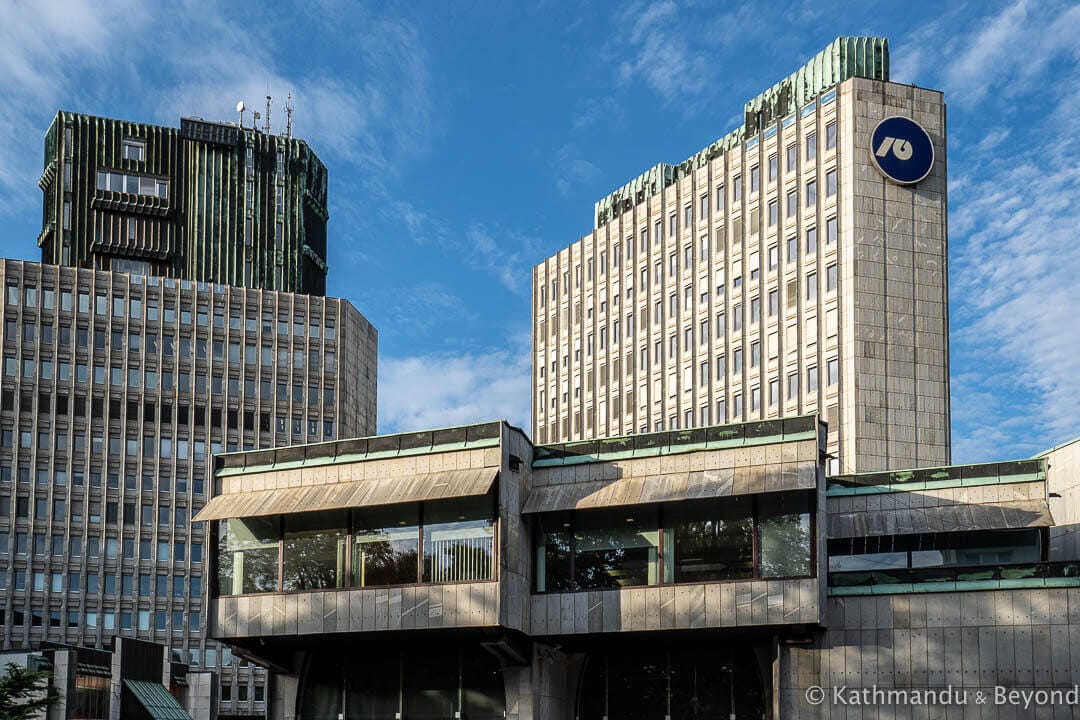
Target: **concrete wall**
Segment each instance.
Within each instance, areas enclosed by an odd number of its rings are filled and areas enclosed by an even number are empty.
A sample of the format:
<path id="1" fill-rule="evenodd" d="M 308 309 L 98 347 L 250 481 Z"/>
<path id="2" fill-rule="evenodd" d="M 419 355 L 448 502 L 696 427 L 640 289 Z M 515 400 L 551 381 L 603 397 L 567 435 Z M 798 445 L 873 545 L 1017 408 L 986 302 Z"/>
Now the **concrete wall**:
<path id="1" fill-rule="evenodd" d="M 1050 560 L 1080 561 L 1080 437 L 1045 454 L 1048 466 L 1047 473 L 1047 487 L 1049 493 L 1061 496 L 1051 497 L 1049 501 L 1055 524 L 1050 530 Z"/>
<path id="2" fill-rule="evenodd" d="M 912 86 L 856 78 L 840 85 L 838 102 L 841 128 L 839 158 L 841 193 L 840 215 L 840 326 L 840 426 L 847 435 L 839 450 L 841 473 L 944 465 L 950 462 L 950 422 L 948 366 L 947 201 L 946 115 L 942 93 Z M 932 138 L 936 160 L 930 176 L 914 186 L 901 186 L 886 179 L 872 163 L 870 146 L 873 129 L 883 118 L 898 115 L 915 119 Z"/>
<path id="3" fill-rule="evenodd" d="M 222 597 L 211 601 L 212 622 L 211 629 L 216 637 L 237 639 L 270 636 L 306 636 L 342 632 L 354 633 L 432 628 L 496 626 L 499 618 L 499 584 L 494 581 L 382 588 L 327 590 L 307 592 L 277 593 Z"/>
<path id="4" fill-rule="evenodd" d="M 549 636 L 618 632 L 694 629 L 811 623 L 819 622 L 819 578 L 691 584 L 628 588 L 613 590 L 533 595 L 530 635 Z"/>
<path id="5" fill-rule="evenodd" d="M 1070 689 L 1080 681 L 1080 587 L 971 592 L 908 594 L 830 598 L 827 603 L 827 629 L 811 647 L 781 646 L 779 703 L 783 720 L 802 718 L 1071 718 L 1080 716 L 1080 706 L 1023 710 L 992 703 L 976 707 L 975 691 L 994 693 L 995 684 L 1012 688 Z M 886 707 L 850 707 L 833 702 L 832 687 L 841 685 L 853 690 L 873 687 L 919 689 L 952 687 L 970 696 L 969 707 L 929 710 L 902 703 Z M 826 700 L 816 707 L 807 702 L 806 691 L 814 685 L 827 690 Z"/>

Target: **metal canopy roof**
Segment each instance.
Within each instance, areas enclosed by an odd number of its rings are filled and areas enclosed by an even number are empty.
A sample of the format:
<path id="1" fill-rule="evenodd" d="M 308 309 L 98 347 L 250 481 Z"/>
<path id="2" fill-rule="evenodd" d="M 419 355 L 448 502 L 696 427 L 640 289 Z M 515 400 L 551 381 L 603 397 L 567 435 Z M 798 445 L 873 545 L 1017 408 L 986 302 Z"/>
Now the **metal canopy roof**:
<path id="1" fill-rule="evenodd" d="M 192 520 L 199 521 L 278 515 L 325 510 L 367 507 L 430 500 L 483 495 L 489 492 L 497 477 L 498 467 L 456 470 L 391 478 L 322 484 L 225 494 L 214 497 Z"/>
<path id="2" fill-rule="evenodd" d="M 124 680 L 124 684 L 128 687 L 154 720 L 193 720 L 177 699 L 170 694 L 161 684 L 146 681 L 130 680 Z"/>

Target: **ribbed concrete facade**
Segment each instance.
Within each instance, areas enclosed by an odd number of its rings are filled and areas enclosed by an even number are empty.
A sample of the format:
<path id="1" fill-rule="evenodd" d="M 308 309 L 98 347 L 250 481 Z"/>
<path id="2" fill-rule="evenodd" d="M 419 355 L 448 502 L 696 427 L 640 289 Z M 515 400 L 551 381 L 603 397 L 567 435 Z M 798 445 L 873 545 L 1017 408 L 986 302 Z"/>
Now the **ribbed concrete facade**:
<path id="1" fill-rule="evenodd" d="M 326 290 L 327 169 L 303 140 L 192 118 L 182 118 L 179 129 L 61 111 L 45 134 L 45 165 L 39 184 L 44 194 L 42 229 L 38 239 L 43 262 L 86 268 L 108 269 L 323 296 Z"/>
<path id="2" fill-rule="evenodd" d="M 950 459 L 948 356 L 945 104 L 939 92 L 888 82 L 887 44 L 875 60 L 786 115 L 761 121 L 757 100 L 747 104 L 748 125 L 678 166 L 659 166 L 618 192 L 619 202 L 599 202 L 595 230 L 534 268 L 532 432 L 539 442 L 557 442 L 819 412 L 829 424 L 833 472 L 847 472 L 944 464 Z M 930 175 L 914 186 L 900 186 L 886 179 L 872 163 L 869 138 L 878 120 L 895 115 L 913 118 L 931 135 L 936 160 Z"/>
<path id="3" fill-rule="evenodd" d="M 206 529 L 191 519 L 207 499 L 209 458 L 214 453 L 374 433 L 376 418 L 376 330 L 345 300 L 5 260 L 0 262 L 0 314 L 3 318 L 0 423 L 0 638 L 3 648 L 35 647 L 45 640 L 98 647 L 115 635 L 131 635 L 166 644 L 197 669 L 217 669 L 221 676 L 223 714 L 262 713 L 265 673 L 241 667 L 205 636 Z"/>

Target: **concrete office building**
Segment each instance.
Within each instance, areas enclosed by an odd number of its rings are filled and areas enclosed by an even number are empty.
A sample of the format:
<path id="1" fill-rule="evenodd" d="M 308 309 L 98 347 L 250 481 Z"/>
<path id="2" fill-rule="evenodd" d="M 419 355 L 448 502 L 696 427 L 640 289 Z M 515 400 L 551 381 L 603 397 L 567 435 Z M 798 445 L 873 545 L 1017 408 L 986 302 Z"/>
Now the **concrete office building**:
<path id="1" fill-rule="evenodd" d="M 196 118 L 181 118 L 179 129 L 60 111 L 45 135 L 45 165 L 39 182 L 44 194 L 42 229 L 38 239 L 44 263 L 183 278 L 189 280 L 324 295 L 326 288 L 327 169 L 304 140 Z"/>
<path id="2" fill-rule="evenodd" d="M 534 268 L 532 435 L 542 443 L 818 413 L 828 422 L 832 473 L 944 464 L 950 460 L 947 281 L 946 115 L 942 93 L 890 82 L 887 40 L 841 37 L 796 72 L 745 104 L 745 124 L 678 165 L 659 164 L 596 203 L 594 230 Z M 870 140 L 879 121 L 892 115 L 913 119 L 929 134 L 929 173 L 899 183 L 879 172 Z"/>
<path id="3" fill-rule="evenodd" d="M 1023 461 L 826 477 L 827 429 L 817 417 L 798 417 L 534 447 L 520 430 L 498 423 L 223 455 L 217 460 L 212 497 L 196 519 L 211 523 L 209 634 L 273 669 L 268 711 L 271 718 L 501 718 L 541 720 L 902 717 L 1075 717 L 1080 705 L 1066 695 L 1080 680 L 1080 558 L 1064 507 L 1077 505 L 1079 441 Z M 900 691 L 853 710 L 833 697 L 832 687 Z M 994 688 L 1045 693 L 1037 711 L 1018 710 L 1020 700 L 996 702 Z M 949 687 L 949 698 L 964 696 L 971 708 L 958 710 L 924 693 Z M 979 691 L 989 693 L 989 704 L 976 705 Z"/>
<path id="4" fill-rule="evenodd" d="M 0 259 L 0 315 L 3 325 L 0 382 L 0 648 L 33 649 L 48 641 L 91 647 L 107 646 L 114 635 L 139 637 L 165 644 L 195 669 L 216 669 L 222 677 L 221 717 L 263 714 L 264 673 L 239 666 L 205 636 L 203 612 L 207 582 L 204 526 L 191 520 L 206 499 L 211 454 L 372 433 L 376 423 L 376 331 L 347 301 L 317 296 Z"/>

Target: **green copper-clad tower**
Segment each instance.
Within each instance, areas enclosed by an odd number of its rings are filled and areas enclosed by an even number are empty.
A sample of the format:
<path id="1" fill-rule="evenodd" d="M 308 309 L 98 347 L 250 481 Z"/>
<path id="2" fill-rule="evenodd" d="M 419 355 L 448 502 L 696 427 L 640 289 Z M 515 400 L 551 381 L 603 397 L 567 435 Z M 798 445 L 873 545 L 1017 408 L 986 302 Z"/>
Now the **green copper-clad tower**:
<path id="1" fill-rule="evenodd" d="M 232 124 L 182 117 L 179 129 L 60 111 L 45 135 L 44 169 L 39 182 L 44 194 L 42 231 L 38 239 L 43 262 L 179 278 L 187 280 L 322 295 L 326 286 L 327 169 L 305 141 Z"/>

